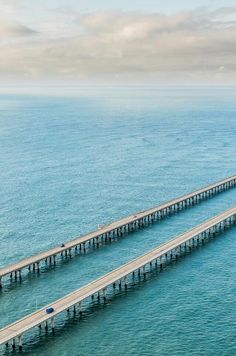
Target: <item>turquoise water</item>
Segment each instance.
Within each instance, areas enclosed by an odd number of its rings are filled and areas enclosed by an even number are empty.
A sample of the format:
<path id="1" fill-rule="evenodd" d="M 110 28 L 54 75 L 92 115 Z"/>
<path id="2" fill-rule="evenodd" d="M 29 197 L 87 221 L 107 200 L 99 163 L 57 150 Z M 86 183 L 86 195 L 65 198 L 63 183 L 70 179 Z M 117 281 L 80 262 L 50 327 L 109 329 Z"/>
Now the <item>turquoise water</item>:
<path id="1" fill-rule="evenodd" d="M 63 242 L 116 219 L 150 207 L 236 173 L 236 105 L 236 93 L 234 88 L 138 88 L 93 89 L 66 96 L 0 95 L 0 246 L 1 250 L 0 267 Z M 235 262 L 236 254 L 235 244 L 236 232 L 234 228 L 213 241 L 164 269 L 161 273 L 149 275 L 145 282 L 141 281 L 114 295 L 110 293 L 106 305 L 96 303 L 79 318 L 62 317 L 57 320 L 55 337 L 37 331 L 24 335 L 23 355 L 193 355 L 236 355 Z M 201 204 L 93 252 L 57 264 L 55 268 L 42 270 L 41 275 L 25 277 L 21 283 L 6 284 L 0 293 L 0 328 L 66 294 L 158 245 L 232 206 L 236 205 L 236 189 L 219 195 Z M 4 355 L 13 353 L 2 348 L 0 352 Z"/>

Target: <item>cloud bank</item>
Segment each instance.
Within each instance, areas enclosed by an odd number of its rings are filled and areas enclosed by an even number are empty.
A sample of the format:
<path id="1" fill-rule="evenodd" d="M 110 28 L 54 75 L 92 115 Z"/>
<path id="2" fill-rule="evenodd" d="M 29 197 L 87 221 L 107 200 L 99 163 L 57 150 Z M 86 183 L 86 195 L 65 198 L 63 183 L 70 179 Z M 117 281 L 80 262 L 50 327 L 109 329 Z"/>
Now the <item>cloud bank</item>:
<path id="1" fill-rule="evenodd" d="M 173 15 L 132 13 L 119 11 L 113 12 L 97 12 L 86 14 L 71 13 L 65 12 L 63 16 L 57 14 L 58 22 L 42 24 L 42 30 L 31 28 L 22 23 L 0 21 L 0 49 L 1 53 L 0 70 L 0 79 L 8 81 L 23 79 L 30 80 L 49 79 L 74 81 L 100 79 L 127 81 L 139 80 L 144 81 L 194 81 L 198 80 L 219 81 L 236 81 L 236 7 L 234 8 L 223 8 L 212 11 L 204 8 L 189 12 L 183 12 Z"/>

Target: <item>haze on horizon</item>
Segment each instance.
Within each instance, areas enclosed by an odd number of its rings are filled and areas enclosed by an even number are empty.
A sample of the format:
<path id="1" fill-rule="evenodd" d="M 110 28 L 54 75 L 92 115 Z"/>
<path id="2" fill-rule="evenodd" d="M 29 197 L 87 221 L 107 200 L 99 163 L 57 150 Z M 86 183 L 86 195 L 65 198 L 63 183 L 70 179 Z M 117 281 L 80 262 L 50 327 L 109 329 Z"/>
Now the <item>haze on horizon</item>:
<path id="1" fill-rule="evenodd" d="M 236 67 L 236 7 L 233 0 L 205 0 L 181 0 L 177 2 L 173 0 L 136 0 L 115 2 L 106 0 L 97 1 L 93 0 L 84 1 L 80 0 L 44 0 L 37 2 L 26 0 L 0 0 L 0 44 L 1 48 L 0 79 L 2 84 L 13 85 L 24 83 L 59 83 L 110 82 L 122 83 L 131 82 L 172 83 L 184 82 L 235 83 Z"/>

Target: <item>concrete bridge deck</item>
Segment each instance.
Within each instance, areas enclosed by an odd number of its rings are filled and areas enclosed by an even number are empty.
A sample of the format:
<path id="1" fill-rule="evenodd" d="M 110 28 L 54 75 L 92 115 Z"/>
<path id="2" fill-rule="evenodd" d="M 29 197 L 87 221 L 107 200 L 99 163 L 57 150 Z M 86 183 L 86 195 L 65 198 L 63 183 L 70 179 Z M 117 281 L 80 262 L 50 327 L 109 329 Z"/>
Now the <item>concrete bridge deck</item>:
<path id="1" fill-rule="evenodd" d="M 9 275 L 11 279 L 14 273 L 15 278 L 21 278 L 21 271 L 25 268 L 31 269 L 39 271 L 41 262 L 56 263 L 56 257 L 59 255 L 71 256 L 71 252 L 73 248 L 77 251 L 77 248 L 85 252 L 91 245 L 96 246 L 99 242 L 121 236 L 140 228 L 144 227 L 173 213 L 200 202 L 200 201 L 236 186 L 236 175 L 235 175 L 203 188 L 175 199 L 169 201 L 160 205 L 144 211 L 139 212 L 134 215 L 129 216 L 105 226 L 102 228 L 74 239 L 65 243 L 64 246 L 57 246 L 46 251 L 12 264 L 8 266 L 0 268 L 0 289 L 2 286 L 2 277 Z"/>
<path id="2" fill-rule="evenodd" d="M 22 334 L 37 326 L 44 324 L 47 329 L 49 319 L 53 330 L 55 326 L 54 319 L 58 314 L 74 306 L 74 312 L 77 306 L 81 311 L 81 303 L 88 298 L 93 298 L 96 294 L 99 300 L 101 291 L 106 299 L 106 292 L 108 287 L 113 285 L 113 289 L 118 281 L 121 287 L 121 280 L 124 279 L 124 285 L 127 286 L 127 278 L 137 272 L 140 277 L 140 272 L 145 273 L 145 268 L 153 264 L 162 266 L 162 263 L 173 257 L 173 255 L 180 254 L 186 249 L 190 249 L 196 244 L 201 243 L 209 237 L 223 231 L 228 227 L 236 223 L 236 207 L 234 207 L 207 221 L 187 232 L 154 249 L 140 257 L 101 277 L 49 305 L 55 310 L 52 314 L 46 314 L 45 310 L 48 306 L 43 308 L 0 330 L 0 345 L 12 341 L 13 348 L 16 345 L 15 340 L 18 336 L 19 347 L 22 348 Z"/>

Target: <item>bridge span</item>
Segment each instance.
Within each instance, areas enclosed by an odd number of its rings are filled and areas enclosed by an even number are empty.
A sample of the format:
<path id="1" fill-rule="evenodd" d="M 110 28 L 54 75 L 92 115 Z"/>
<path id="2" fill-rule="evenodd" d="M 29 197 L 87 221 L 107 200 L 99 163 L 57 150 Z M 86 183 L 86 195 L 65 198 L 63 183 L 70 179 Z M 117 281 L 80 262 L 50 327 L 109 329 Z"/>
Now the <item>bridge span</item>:
<path id="1" fill-rule="evenodd" d="M 198 226 L 143 255 L 103 276 L 93 281 L 73 292 L 43 308 L 19 320 L 12 324 L 7 326 L 0 330 L 0 345 L 5 343 L 8 347 L 10 340 L 14 349 L 16 346 L 16 339 L 21 350 L 22 346 L 22 335 L 26 332 L 38 326 L 42 328 L 43 325 L 47 330 L 49 321 L 53 331 L 55 327 L 55 316 L 65 311 L 69 311 L 72 307 L 75 314 L 77 312 L 81 313 L 83 307 L 82 303 L 87 303 L 89 299 L 97 297 L 99 301 L 102 296 L 106 301 L 107 291 L 108 287 L 116 288 L 117 285 L 127 287 L 127 284 L 137 275 L 138 278 L 146 274 L 148 268 L 162 268 L 163 263 L 167 263 L 172 259 L 190 250 L 195 246 L 218 234 L 236 223 L 236 206 L 205 222 Z M 50 314 L 46 314 L 46 308 L 52 307 L 54 311 Z"/>
<path id="2" fill-rule="evenodd" d="M 217 194 L 232 188 L 236 186 L 236 175 L 235 175 L 200 189 L 147 210 L 139 212 L 134 215 L 129 216 L 105 226 L 97 230 L 69 241 L 62 245 L 50 249 L 2 268 L 0 268 L 0 288 L 2 287 L 3 281 L 3 277 L 8 276 L 12 279 L 22 278 L 22 270 L 28 268 L 29 272 L 31 270 L 39 272 L 43 261 L 47 264 L 56 264 L 56 260 L 57 256 L 72 257 L 72 249 L 76 254 L 78 250 L 85 253 L 87 249 L 94 248 L 100 244 L 113 239 L 118 238 L 138 229 L 140 229 L 179 211 L 196 204 Z"/>

